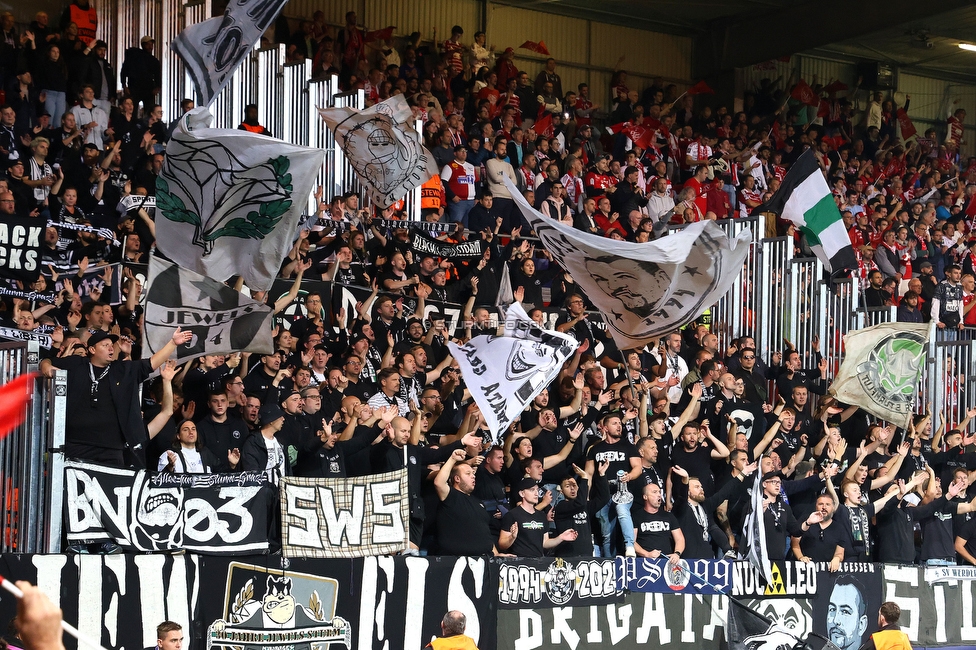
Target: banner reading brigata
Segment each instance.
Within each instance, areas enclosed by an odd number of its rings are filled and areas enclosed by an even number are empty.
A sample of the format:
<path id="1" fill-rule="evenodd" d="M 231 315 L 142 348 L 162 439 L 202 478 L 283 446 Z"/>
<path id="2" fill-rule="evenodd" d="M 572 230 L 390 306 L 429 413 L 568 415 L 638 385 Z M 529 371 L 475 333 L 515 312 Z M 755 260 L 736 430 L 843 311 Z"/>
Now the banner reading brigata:
<path id="1" fill-rule="evenodd" d="M 182 550 L 204 554 L 266 553 L 269 548 L 269 515 L 275 494 L 261 473 L 218 474 L 204 475 L 163 473 L 149 476 L 144 470 L 134 471 L 78 462 L 67 461 L 65 473 L 65 502 L 67 537 L 69 543 L 112 541 L 127 549 L 146 551 Z"/>
<path id="2" fill-rule="evenodd" d="M 409 499 L 406 469 L 393 472 L 338 479 L 314 479 L 284 476 L 280 484 L 282 527 L 282 552 L 285 558 L 334 558 L 392 554 L 405 550 L 408 543 Z"/>

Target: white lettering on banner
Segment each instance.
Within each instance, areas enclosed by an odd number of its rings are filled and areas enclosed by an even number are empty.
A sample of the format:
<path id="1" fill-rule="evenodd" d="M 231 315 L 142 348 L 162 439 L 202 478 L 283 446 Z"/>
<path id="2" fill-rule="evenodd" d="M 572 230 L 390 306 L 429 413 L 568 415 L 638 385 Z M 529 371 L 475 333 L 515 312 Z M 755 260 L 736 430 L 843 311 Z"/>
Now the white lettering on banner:
<path id="1" fill-rule="evenodd" d="M 360 602 L 360 623 L 357 650 L 371 650 L 375 647 L 395 647 L 410 648 L 421 647 L 430 639 L 422 640 L 423 625 L 427 600 L 427 571 L 431 560 L 424 558 L 406 558 L 407 571 L 405 579 L 402 572 L 397 572 L 394 558 L 385 556 L 366 556 L 363 562 Z M 478 611 L 465 586 L 465 582 L 475 582 L 474 598 L 481 598 L 485 588 L 486 559 L 458 557 L 455 562 L 447 588 L 447 610 L 456 609 L 464 613 L 467 619 L 466 633 L 478 644 L 484 622 L 480 620 Z M 391 611 L 392 603 L 404 602 L 404 630 L 389 629 L 386 625 L 386 618 L 398 619 L 397 612 Z M 406 598 L 395 597 L 395 591 L 404 592 L 404 585 L 395 583 L 396 576 L 405 581 Z M 443 589 L 443 585 L 433 585 L 440 593 Z M 438 611 L 436 616 L 441 617 L 444 612 Z"/>
<path id="2" fill-rule="evenodd" d="M 537 613 L 531 610 L 519 610 L 519 624 L 520 634 L 514 645 L 514 650 L 532 650 L 542 647 L 543 641 L 543 624 L 542 617 Z"/>
<path id="3" fill-rule="evenodd" d="M 38 269 L 37 249 L 40 245 L 41 227 L 26 228 L 17 224 L 9 229 L 8 224 L 0 223 L 0 244 L 5 247 L 0 249 L 0 266 L 4 266 L 12 270 L 19 270 L 34 271 Z M 36 250 L 23 250 L 24 247 Z"/>
<path id="4" fill-rule="evenodd" d="M 248 502 L 259 493 L 261 487 L 251 486 L 249 487 L 226 487 L 219 490 L 218 497 L 223 500 L 230 499 L 215 510 L 207 500 L 197 498 L 186 500 L 185 507 L 186 517 L 185 522 L 186 526 L 185 533 L 188 538 L 201 542 L 207 542 L 218 536 L 223 542 L 233 544 L 244 540 L 251 534 L 253 527 L 253 519 L 247 508 Z M 233 530 L 229 523 L 234 517 L 239 523 Z M 208 524 L 204 530 L 197 529 L 197 525 L 203 522 Z M 220 517 L 221 513 L 230 517 Z"/>
<path id="5" fill-rule="evenodd" d="M 329 544 L 335 546 L 349 545 L 358 546 L 362 544 L 362 525 L 365 509 L 365 485 L 353 485 L 352 489 L 351 510 L 342 509 L 336 510 L 334 495 L 334 489 L 326 487 L 319 487 L 317 491 L 326 523 Z M 344 536 L 348 542 L 343 544 Z"/>
<path id="6" fill-rule="evenodd" d="M 780 576 L 782 580 L 782 591 L 776 592 L 783 595 L 802 596 L 812 596 L 817 594 L 817 566 L 813 563 L 785 562 L 780 568 Z M 772 593 L 760 576 L 760 572 L 748 562 L 733 562 L 732 596 L 764 596 Z"/>
<path id="7" fill-rule="evenodd" d="M 370 484 L 371 500 L 373 505 L 374 519 L 371 533 L 374 544 L 391 544 L 404 540 L 405 526 L 400 514 L 399 493 L 399 482 L 388 481 Z"/>
<path id="8" fill-rule="evenodd" d="M 571 622 L 573 611 L 573 607 L 561 607 L 552 609 L 553 621 L 550 631 L 550 642 L 554 645 L 558 644 L 564 640 L 570 646 L 571 650 L 576 650 L 580 640 L 580 637 L 573 628 Z"/>
<path id="9" fill-rule="evenodd" d="M 912 595 L 903 595 L 918 593 L 919 581 L 919 572 L 917 567 L 904 567 L 893 565 L 884 565 L 884 585 L 886 590 L 884 600 L 896 603 L 902 609 L 902 616 L 899 620 L 900 627 L 913 640 L 917 640 L 920 622 L 919 618 L 921 607 L 918 596 Z M 900 589 L 905 585 L 909 589 Z"/>
<path id="10" fill-rule="evenodd" d="M 946 612 L 946 602 L 944 589 L 943 585 L 935 585 L 933 592 L 935 607 L 937 612 Z M 939 615 L 936 622 L 936 642 L 941 644 L 947 642 L 946 628 L 945 623 L 945 618 Z"/>
<path id="11" fill-rule="evenodd" d="M 961 624 L 959 630 L 961 639 L 967 640 L 976 638 L 976 622 L 974 622 L 974 595 L 973 591 L 976 586 L 973 582 L 967 582 L 962 584 L 962 611 Z"/>
<path id="12" fill-rule="evenodd" d="M 658 643 L 663 646 L 671 642 L 671 632 L 666 619 L 664 604 L 664 595 L 659 593 L 644 593 L 643 619 L 640 626 L 636 631 L 636 639 L 639 644 L 645 644 L 649 641 L 652 628 L 658 628 Z"/>
<path id="13" fill-rule="evenodd" d="M 591 644 L 603 644 L 603 634 L 599 627 L 599 623 L 598 619 L 599 615 L 599 607 L 595 606 L 588 607 L 589 621 L 589 630 L 586 637 L 587 642 Z"/>
<path id="14" fill-rule="evenodd" d="M 286 512 L 305 523 L 301 526 L 294 520 L 287 524 L 289 540 L 293 545 L 313 548 L 322 548 L 322 541 L 319 532 L 319 522 L 318 511 L 315 505 L 315 488 L 310 486 L 289 485 L 285 487 Z M 299 500 L 311 505 L 313 507 L 306 507 L 300 504 Z"/>
<path id="15" fill-rule="evenodd" d="M 112 522 L 118 529 L 123 531 L 128 529 L 127 513 L 131 492 L 131 487 L 121 487 L 116 489 L 114 495 L 116 499 L 114 504 L 101 488 L 96 478 L 82 471 L 68 468 L 65 477 L 67 497 L 68 532 L 84 530 L 90 528 L 101 528 L 102 513 L 107 515 Z"/>
<path id="16" fill-rule="evenodd" d="M 607 606 L 607 620 L 609 628 L 611 645 L 616 645 L 629 635 L 630 629 L 630 622 L 633 609 L 631 604 L 625 604 L 619 607 L 619 616 L 617 605 L 611 604 Z"/>

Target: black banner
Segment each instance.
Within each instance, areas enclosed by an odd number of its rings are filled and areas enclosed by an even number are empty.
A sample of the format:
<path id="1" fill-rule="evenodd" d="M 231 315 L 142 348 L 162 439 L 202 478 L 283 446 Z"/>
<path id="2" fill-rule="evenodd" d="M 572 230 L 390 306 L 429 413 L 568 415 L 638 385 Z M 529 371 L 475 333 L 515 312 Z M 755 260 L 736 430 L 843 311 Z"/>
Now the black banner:
<path id="1" fill-rule="evenodd" d="M 163 473 L 149 476 L 144 470 L 134 471 L 68 461 L 65 473 L 65 492 L 66 530 L 69 543 L 109 541 L 131 550 L 142 551 L 182 550 L 204 554 L 233 554 L 266 552 L 269 548 L 269 526 L 277 494 L 260 473 L 201 475 Z"/>
<path id="2" fill-rule="evenodd" d="M 480 259 L 484 254 L 484 241 L 480 240 L 467 241 L 455 244 L 453 243 L 440 241 L 431 237 L 422 231 L 415 229 L 412 233 L 411 245 L 416 256 L 430 255 L 453 260 Z"/>
<path id="3" fill-rule="evenodd" d="M 333 283 L 333 305 L 334 313 L 338 313 L 340 309 L 344 307 L 347 319 L 354 317 L 356 304 L 366 299 L 372 293 L 369 288 Z M 448 332 L 454 332 L 462 326 L 463 304 L 444 302 L 429 299 L 425 301 L 424 320 L 433 312 L 438 312 L 444 315 Z M 408 319 L 416 315 L 417 299 L 412 297 L 405 297 L 394 294 L 386 294 L 382 291 L 380 295 L 389 295 L 395 300 L 403 298 L 404 311 L 403 318 Z"/>
<path id="4" fill-rule="evenodd" d="M 597 605 L 623 601 L 623 591 L 618 588 L 615 560 L 611 559 L 587 558 L 538 558 L 502 559 L 499 566 L 498 609 L 521 609 L 529 607 L 548 608 L 553 607 Z"/>
<path id="5" fill-rule="evenodd" d="M 319 315 L 326 323 L 330 322 L 331 316 L 327 310 L 332 303 L 332 283 L 327 281 L 303 279 L 296 297 L 280 312 L 275 315 L 274 320 L 275 325 L 279 325 L 289 330 L 297 323 L 308 318 L 308 310 L 305 305 L 308 294 L 314 292 L 321 296 L 322 308 Z M 267 298 L 268 304 L 273 306 L 275 302 L 288 294 L 293 284 L 293 280 L 276 279 L 273 284 Z M 354 316 L 354 311 L 346 313 L 350 317 Z"/>
<path id="6" fill-rule="evenodd" d="M 88 637 L 100 641 L 103 648 L 136 649 L 156 647 L 156 626 L 164 620 L 171 620 L 183 626 L 187 642 L 183 647 L 202 648 L 189 643 L 194 627 L 193 607 L 198 598 L 218 598 L 217 589 L 204 591 L 200 579 L 200 557 L 188 554 L 62 555 L 11 554 L 0 556 L 0 574 L 12 581 L 24 580 L 36 585 L 62 610 L 64 619 Z M 0 620 L 4 621 L 2 632 L 13 645 L 18 642 L 8 634 L 7 623 L 16 616 L 16 599 L 5 593 L 0 600 Z M 66 650 L 74 650 L 80 646 L 73 637 L 63 634 Z M 82 643 L 79 650 L 93 650 Z"/>
<path id="7" fill-rule="evenodd" d="M 43 223 L 37 219 L 16 217 L 11 215 L 5 215 L 0 221 L 0 277 L 18 280 L 27 284 L 36 282 L 41 270 L 41 240 L 43 239 L 45 227 Z"/>

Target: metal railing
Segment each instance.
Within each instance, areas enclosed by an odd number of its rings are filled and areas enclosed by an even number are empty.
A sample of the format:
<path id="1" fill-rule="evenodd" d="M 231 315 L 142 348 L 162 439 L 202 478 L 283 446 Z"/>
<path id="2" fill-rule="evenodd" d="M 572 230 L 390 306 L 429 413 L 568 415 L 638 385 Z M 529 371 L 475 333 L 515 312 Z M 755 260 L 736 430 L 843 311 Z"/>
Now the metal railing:
<path id="1" fill-rule="evenodd" d="M 51 422 L 54 413 L 52 383 L 45 380 L 38 380 L 34 382 L 32 401 L 26 407 L 24 423 L 0 441 L 0 502 L 2 506 L 2 535 L 0 539 L 0 553 L 13 553 L 57 552 L 60 548 L 60 519 L 51 518 L 51 505 L 61 503 L 61 475 L 53 466 L 50 450 L 63 444 L 63 422 L 60 428 L 62 435 L 60 439 L 51 437 L 57 429 Z M 37 372 L 40 358 L 38 344 L 34 342 L 1 342 L 0 347 L 0 384 L 4 384 L 25 373 Z M 61 395 L 66 394 L 63 375 L 60 384 L 54 383 L 55 387 L 61 386 Z"/>

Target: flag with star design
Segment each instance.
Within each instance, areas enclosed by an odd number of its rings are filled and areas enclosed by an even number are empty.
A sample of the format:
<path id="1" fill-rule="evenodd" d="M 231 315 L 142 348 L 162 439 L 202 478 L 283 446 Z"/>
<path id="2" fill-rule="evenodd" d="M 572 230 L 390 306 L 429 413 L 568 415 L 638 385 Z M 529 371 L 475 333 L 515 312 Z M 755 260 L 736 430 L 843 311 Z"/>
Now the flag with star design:
<path id="1" fill-rule="evenodd" d="M 193 337 L 189 343 L 178 348 L 176 359 L 179 364 L 198 356 L 246 351 L 258 354 L 273 353 L 272 324 L 273 308 L 250 298 L 228 286 L 153 255 L 149 263 L 149 275 L 145 307 L 145 342 L 142 358 L 147 359 L 166 345 L 177 327 L 192 332 Z"/>
<path id="2" fill-rule="evenodd" d="M 715 222 L 705 221 L 691 224 L 679 231 L 649 243 L 618 241 L 584 232 L 546 217 L 530 206 L 510 181 L 504 180 L 523 215 L 557 263 L 569 272 L 592 302 L 602 313 L 610 334 L 620 349 L 639 348 L 693 321 L 722 297 L 737 279 L 750 249 L 751 232 L 747 228 L 732 240 Z"/>

